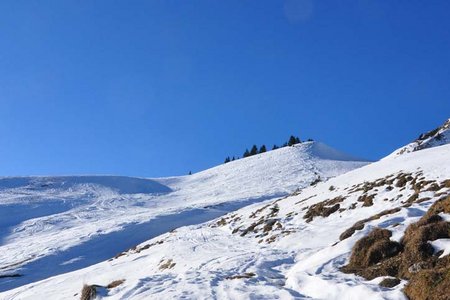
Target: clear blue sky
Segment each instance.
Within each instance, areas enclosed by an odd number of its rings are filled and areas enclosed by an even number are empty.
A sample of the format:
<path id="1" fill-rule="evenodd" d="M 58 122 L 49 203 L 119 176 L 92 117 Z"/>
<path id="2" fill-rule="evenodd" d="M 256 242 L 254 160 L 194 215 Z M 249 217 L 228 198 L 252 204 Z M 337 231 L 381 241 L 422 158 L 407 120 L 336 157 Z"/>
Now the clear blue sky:
<path id="1" fill-rule="evenodd" d="M 4 0 L 0 5 L 0 175 L 61 174 L 111 174 L 145 176 L 162 176 L 184 174 L 222 163 L 226 155 L 239 155 L 254 143 L 270 145 L 283 142 L 292 134 L 321 141 L 346 152 L 370 159 L 377 159 L 415 138 L 422 132 L 440 125 L 450 114 L 450 1 L 371 1 L 367 0 L 329 1 L 292 0 L 288 1 L 209 0 L 201 1 L 109 1 L 46 1 Z"/>

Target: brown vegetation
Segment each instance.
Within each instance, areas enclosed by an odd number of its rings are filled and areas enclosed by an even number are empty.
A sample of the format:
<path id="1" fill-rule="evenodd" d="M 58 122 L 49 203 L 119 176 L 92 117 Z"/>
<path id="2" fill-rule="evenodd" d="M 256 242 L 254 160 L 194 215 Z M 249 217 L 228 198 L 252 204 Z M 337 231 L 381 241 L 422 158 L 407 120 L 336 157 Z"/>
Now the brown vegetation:
<path id="1" fill-rule="evenodd" d="M 391 241 L 390 238 L 392 234 L 389 230 L 376 228 L 376 229 L 358 241 L 353 248 L 348 268 L 353 269 L 369 267 L 376 264 L 385 259 L 394 256 L 399 253 L 402 247 L 399 243 Z"/>
<path id="2" fill-rule="evenodd" d="M 85 284 L 82 289 L 81 294 L 80 300 L 90 300 L 95 299 L 96 295 L 97 295 L 96 286 L 94 285 L 87 285 Z"/>
<path id="3" fill-rule="evenodd" d="M 349 264 L 342 268 L 342 272 L 355 273 L 368 279 L 383 276 L 391 276 L 411 280 L 403 290 L 410 299 L 428 300 L 437 299 L 450 299 L 448 292 L 450 288 L 450 259 L 448 255 L 442 258 L 435 254 L 433 248 L 428 242 L 438 239 L 450 237 L 450 223 L 443 220 L 438 213 L 450 213 L 450 195 L 436 201 L 418 222 L 410 225 L 406 230 L 403 238 L 400 243 L 390 241 L 390 231 L 383 229 L 376 229 L 358 241 L 353 248 Z"/>
<path id="4" fill-rule="evenodd" d="M 368 194 L 363 194 L 356 200 L 359 202 L 363 202 L 363 204 L 362 206 L 368 207 L 373 205 L 373 200 L 375 196 L 375 194 L 367 195 Z"/>
<path id="5" fill-rule="evenodd" d="M 306 219 L 306 222 L 311 222 L 314 218 L 319 216 L 323 217 L 327 217 L 333 213 L 339 210 L 340 206 L 340 202 L 344 201 L 345 198 L 341 196 L 335 198 L 322 201 L 311 206 L 308 209 L 304 216 L 304 219 Z"/>
<path id="6" fill-rule="evenodd" d="M 402 209 L 400 208 L 395 208 L 393 209 L 385 210 L 377 214 L 365 219 L 361 220 L 357 222 L 351 227 L 343 232 L 340 236 L 340 240 L 343 240 L 353 235 L 356 230 L 360 230 L 364 228 L 365 224 L 366 223 L 373 220 L 376 220 L 386 215 L 395 213 L 400 211 Z"/>
<path id="7" fill-rule="evenodd" d="M 119 280 L 115 280 L 110 283 L 106 286 L 107 289 L 111 289 L 116 287 L 124 283 L 125 281 L 125 279 L 121 279 Z"/>
<path id="8" fill-rule="evenodd" d="M 172 259 L 167 259 L 166 261 L 162 260 L 161 259 L 159 269 L 162 270 L 168 269 L 172 269 L 176 264 Z"/>

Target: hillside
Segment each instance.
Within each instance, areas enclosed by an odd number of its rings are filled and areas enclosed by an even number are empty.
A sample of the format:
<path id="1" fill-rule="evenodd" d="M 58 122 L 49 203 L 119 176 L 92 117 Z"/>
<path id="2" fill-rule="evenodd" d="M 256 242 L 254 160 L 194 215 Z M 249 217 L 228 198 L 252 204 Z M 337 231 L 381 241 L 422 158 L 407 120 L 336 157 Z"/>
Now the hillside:
<path id="1" fill-rule="evenodd" d="M 420 150 L 434 147 L 444 145 L 450 143 L 450 118 L 440 126 L 428 132 L 421 134 L 417 139 L 410 143 L 394 151 L 391 155 L 387 156 L 388 158 Z"/>
<path id="2" fill-rule="evenodd" d="M 111 176 L 16 177 L 0 178 L 0 252 L 7 254 L 0 256 L 0 292 L 56 275 L 86 267 L 105 260 L 130 247 L 181 226 L 202 223 L 247 205 L 285 196 L 318 180 L 338 175 L 367 164 L 319 143 L 304 143 L 293 147 L 288 147 L 236 161 L 188 176 L 151 179 Z"/>
<path id="3" fill-rule="evenodd" d="M 18 288 L 1 294 L 4 299 L 32 299 L 41 298 L 62 299 L 79 298 L 84 284 L 85 290 L 106 299 L 294 299 L 406 299 L 405 292 L 413 299 L 425 299 L 423 295 L 431 299 L 448 299 L 450 238 L 450 163 L 450 145 L 444 145 L 381 160 L 303 189 L 290 195 L 250 205 L 203 224 L 182 227 L 149 240 L 96 265 Z M 335 170 L 336 161 L 321 160 L 320 164 L 328 165 L 329 170 Z M 307 151 L 301 152 L 311 154 L 314 147 L 310 145 Z M 255 168 L 259 157 L 254 157 Z M 221 166 L 211 172 L 220 171 Z"/>

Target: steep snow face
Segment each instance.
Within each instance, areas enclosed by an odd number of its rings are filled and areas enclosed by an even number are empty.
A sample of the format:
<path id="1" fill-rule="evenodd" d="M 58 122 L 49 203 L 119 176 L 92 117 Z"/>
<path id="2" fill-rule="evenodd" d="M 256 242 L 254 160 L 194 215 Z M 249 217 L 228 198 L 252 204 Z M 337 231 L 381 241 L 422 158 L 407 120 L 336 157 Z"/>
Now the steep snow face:
<path id="1" fill-rule="evenodd" d="M 352 161 L 350 157 L 322 144 L 303 143 L 228 163 L 190 176 L 150 179 L 110 176 L 21 177 L 9 178 L 0 178 L 0 251 L 6 255 L 0 255 L 0 292 L 38 280 L 91 265 L 107 259 L 141 242 L 181 226 L 204 222 L 246 205 L 284 196 L 307 186 L 319 178 L 326 179 L 366 165 L 366 161 Z"/>
<path id="2" fill-rule="evenodd" d="M 420 150 L 448 144 L 450 143 L 450 119 L 448 119 L 443 125 L 435 129 L 424 134 L 421 134 L 418 139 L 407 145 L 396 150 L 386 158 L 396 157 L 396 156 Z"/>
<path id="3" fill-rule="evenodd" d="M 250 205 L 204 224 L 182 227 L 145 242 L 107 261 L 73 272 L 50 278 L 0 294 L 1 299 L 27 299 L 48 298 L 62 299 L 79 296 L 83 284 L 98 285 L 95 290 L 105 299 L 326 299 L 406 299 L 402 291 L 405 281 L 393 288 L 383 288 L 378 285 L 383 278 L 376 278 L 370 281 L 351 274 L 344 274 L 339 269 L 348 262 L 352 246 L 375 227 L 385 228 L 392 231 L 392 240 L 400 241 L 408 225 L 417 221 L 436 200 L 450 195 L 450 144 L 402 155 L 392 160 L 382 160 L 306 188 L 289 196 Z M 448 255 L 448 240 L 429 241 L 435 249 L 444 249 L 441 255 Z M 117 287 L 107 288 L 108 284 L 116 280 L 126 280 Z M 260 159 L 255 157 L 247 163 Z"/>

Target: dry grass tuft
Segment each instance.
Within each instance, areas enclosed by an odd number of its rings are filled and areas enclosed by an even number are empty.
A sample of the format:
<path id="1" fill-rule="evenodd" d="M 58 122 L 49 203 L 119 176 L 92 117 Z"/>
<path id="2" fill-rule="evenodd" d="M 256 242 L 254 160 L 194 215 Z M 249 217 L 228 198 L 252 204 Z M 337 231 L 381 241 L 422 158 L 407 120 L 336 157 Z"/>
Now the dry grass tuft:
<path id="1" fill-rule="evenodd" d="M 339 210 L 340 206 L 339 202 L 340 203 L 344 201 L 346 197 L 342 197 L 340 196 L 338 197 L 320 202 L 313 205 L 308 209 L 304 216 L 304 219 L 306 219 L 306 222 L 311 222 L 314 218 L 319 216 L 323 217 L 327 217 L 333 213 Z"/>
<path id="2" fill-rule="evenodd" d="M 110 283 L 106 286 L 107 289 L 111 289 L 116 287 L 119 286 L 125 282 L 125 279 L 121 279 L 119 280 L 115 280 Z"/>
<path id="3" fill-rule="evenodd" d="M 162 270 L 171 269 L 177 264 L 171 259 L 167 259 L 166 261 L 162 260 L 160 263 L 159 269 Z"/>
<path id="4" fill-rule="evenodd" d="M 358 241 L 353 248 L 350 260 L 349 267 L 352 268 L 365 268 L 374 265 L 387 258 L 394 256 L 401 251 L 401 246 L 398 242 L 389 241 L 392 234 L 389 230 L 376 228 L 376 229 Z"/>
<path id="5" fill-rule="evenodd" d="M 90 300 L 95 299 L 97 294 L 96 287 L 95 285 L 87 285 L 85 284 L 82 289 L 81 294 L 80 300 Z"/>
<path id="6" fill-rule="evenodd" d="M 403 291 L 411 300 L 450 300 L 450 255 L 440 258 L 435 253 L 429 242 L 438 239 L 450 237 L 450 223 L 443 220 L 438 213 L 450 213 L 450 196 L 445 196 L 434 203 L 420 220 L 407 228 L 401 243 L 392 242 L 389 238 L 391 234 L 387 229 L 376 229 L 367 236 L 362 238 L 354 245 L 349 264 L 340 269 L 344 272 L 355 273 L 368 279 L 372 279 L 381 276 L 392 276 L 410 280 Z M 386 285 L 392 282 L 381 282 Z"/>

